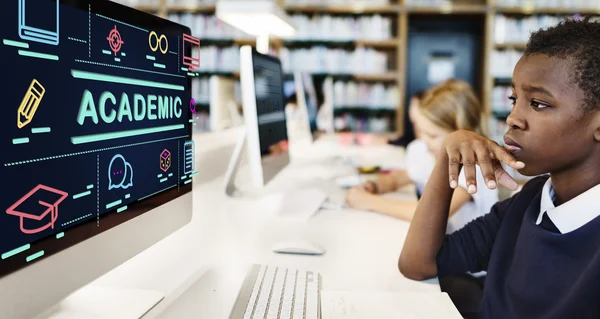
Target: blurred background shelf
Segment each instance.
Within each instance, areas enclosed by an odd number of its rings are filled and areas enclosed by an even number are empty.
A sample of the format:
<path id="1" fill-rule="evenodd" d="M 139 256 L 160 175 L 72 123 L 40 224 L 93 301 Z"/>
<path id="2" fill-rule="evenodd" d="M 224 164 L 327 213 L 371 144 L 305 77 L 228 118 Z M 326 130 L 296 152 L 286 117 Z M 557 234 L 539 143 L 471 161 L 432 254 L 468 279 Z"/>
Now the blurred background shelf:
<path id="1" fill-rule="evenodd" d="M 506 128 L 504 121 L 508 113 L 503 109 L 492 109 L 499 104 L 492 95 L 501 89 L 502 106 L 506 101 L 505 90 L 510 88 L 513 69 L 525 49 L 531 31 L 551 26 L 568 17 L 600 17 L 600 0 L 453 0 L 275 0 L 291 17 L 298 30 L 294 38 L 282 39 L 270 38 L 271 54 L 282 58 L 286 82 L 293 79 L 293 71 L 300 70 L 310 74 L 315 82 L 319 103 L 323 103 L 323 83 L 330 78 L 335 82 L 367 83 L 371 85 L 396 86 L 398 91 L 398 107 L 392 108 L 340 105 L 335 110 L 336 116 L 344 117 L 338 127 L 345 130 L 384 129 L 402 134 L 405 130 L 407 114 L 406 106 L 412 82 L 410 52 L 413 48 L 409 45 L 415 29 L 422 30 L 427 23 L 438 24 L 439 32 L 445 33 L 444 23 L 455 24 L 478 21 L 477 34 L 479 40 L 481 62 L 475 71 L 475 89 L 488 109 L 492 110 L 492 135 L 499 136 Z M 238 58 L 234 53 L 243 45 L 255 45 L 255 40 L 243 32 L 229 27 L 215 18 L 215 0 L 137 0 L 136 8 L 162 16 L 190 26 L 193 35 L 201 39 L 201 63 L 208 70 L 230 70 L 224 72 L 203 70 L 194 73 L 198 80 L 206 79 L 213 75 L 239 80 L 238 65 L 230 63 Z M 554 2 L 555 7 L 547 7 Z"/>
<path id="2" fill-rule="evenodd" d="M 549 7 L 537 7 L 528 6 L 524 7 L 497 7 L 496 10 L 499 13 L 509 14 L 524 15 L 535 15 L 539 14 L 558 15 L 569 15 L 574 14 L 591 15 L 595 15 L 600 14 L 600 8 L 596 9 L 586 8 L 578 8 L 556 7 L 555 8 Z"/>
<path id="3" fill-rule="evenodd" d="M 285 10 L 291 13 L 299 12 L 304 13 L 317 13 L 340 14 L 392 14 L 400 12 L 400 5 L 370 5 L 364 2 L 360 3 L 356 3 L 347 5 L 284 5 Z"/>
<path id="4" fill-rule="evenodd" d="M 514 43 L 498 43 L 494 44 L 495 49 L 501 50 L 510 49 L 521 50 L 525 50 L 527 45 L 527 43 L 522 43 L 516 42 Z"/>
<path id="5" fill-rule="evenodd" d="M 424 6 L 408 5 L 405 10 L 410 14 L 484 14 L 488 11 L 488 7 L 484 4 L 448 4 L 450 5 L 428 6 Z"/>

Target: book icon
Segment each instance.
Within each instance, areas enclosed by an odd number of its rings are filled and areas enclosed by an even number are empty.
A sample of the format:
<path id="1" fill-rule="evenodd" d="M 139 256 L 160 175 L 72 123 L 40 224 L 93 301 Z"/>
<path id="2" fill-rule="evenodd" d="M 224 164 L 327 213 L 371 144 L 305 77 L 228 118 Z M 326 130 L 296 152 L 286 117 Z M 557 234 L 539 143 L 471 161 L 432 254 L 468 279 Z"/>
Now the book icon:
<path id="1" fill-rule="evenodd" d="M 19 0 L 18 11 L 18 29 L 20 38 L 24 40 L 28 40 L 46 44 L 55 45 L 59 45 L 59 0 L 56 0 L 54 4 L 50 1 Z M 29 12 L 29 18 L 27 15 Z"/>
<path id="2" fill-rule="evenodd" d="M 23 233 L 28 234 L 33 234 L 41 232 L 49 228 L 54 229 L 55 223 L 58 217 L 58 205 L 66 199 L 68 193 L 54 188 L 39 184 L 6 210 L 7 214 L 20 217 L 20 228 Z"/>
<path id="3" fill-rule="evenodd" d="M 18 109 L 17 114 L 17 125 L 19 129 L 22 128 L 31 122 L 45 93 L 45 89 L 35 78 L 31 83 Z"/>

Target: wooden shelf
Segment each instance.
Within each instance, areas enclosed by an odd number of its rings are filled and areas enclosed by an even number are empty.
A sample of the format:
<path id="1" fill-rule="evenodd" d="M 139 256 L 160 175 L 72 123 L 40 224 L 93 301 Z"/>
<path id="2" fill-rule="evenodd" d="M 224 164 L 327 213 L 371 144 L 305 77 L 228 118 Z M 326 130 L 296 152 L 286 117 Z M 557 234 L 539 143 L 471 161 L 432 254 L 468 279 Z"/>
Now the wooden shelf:
<path id="1" fill-rule="evenodd" d="M 397 111 L 395 108 L 385 107 L 381 107 L 359 106 L 334 106 L 334 112 L 337 113 L 353 113 L 351 112 L 360 113 L 394 113 Z"/>
<path id="2" fill-rule="evenodd" d="M 344 74 L 322 73 L 311 73 L 312 76 L 321 77 L 332 77 L 338 79 L 344 79 L 361 81 L 380 82 L 385 82 L 396 81 L 397 77 L 396 73 L 369 74 Z M 212 72 L 204 71 L 197 71 L 193 72 L 196 76 L 207 76 L 216 75 L 228 77 L 239 78 L 241 73 L 237 72 L 224 72 L 216 71 Z M 292 73 L 285 73 L 284 76 L 288 75 L 292 75 Z"/>
<path id="3" fill-rule="evenodd" d="M 393 38 L 393 39 L 377 41 L 365 40 L 359 40 L 355 41 L 355 45 L 360 46 L 379 48 L 394 48 L 398 47 L 400 42 L 398 38 Z"/>
<path id="4" fill-rule="evenodd" d="M 282 45 L 291 47 L 296 46 L 315 46 L 320 45 L 332 47 L 349 46 L 361 46 L 377 48 L 396 48 L 399 43 L 399 39 L 391 39 L 387 40 L 383 40 L 379 41 L 373 40 L 350 40 L 346 41 L 326 40 L 284 40 Z"/>
<path id="5" fill-rule="evenodd" d="M 511 86 L 512 82 L 512 78 L 510 77 L 493 77 L 494 81 L 493 81 L 495 86 Z"/>
<path id="6" fill-rule="evenodd" d="M 194 73 L 197 77 L 208 77 L 214 75 L 225 77 L 228 77 L 238 79 L 240 78 L 240 73 L 236 71 L 236 72 L 207 71 L 196 71 L 190 73 Z"/>
<path id="7" fill-rule="evenodd" d="M 481 4 L 455 4 L 453 5 L 431 6 L 407 6 L 407 12 L 410 14 L 450 14 L 483 14 L 487 13 L 488 9 L 487 5 Z"/>
<path id="8" fill-rule="evenodd" d="M 354 74 L 353 76 L 356 80 L 361 81 L 395 81 L 399 78 L 397 73 L 385 73 L 383 74 Z"/>
<path id="9" fill-rule="evenodd" d="M 496 9 L 498 13 L 511 14 L 527 15 L 540 14 L 558 14 L 556 15 L 565 14 L 565 15 L 574 14 L 593 15 L 600 14 L 600 9 L 585 9 L 563 8 L 558 8 L 536 7 L 499 7 Z"/>
<path id="10" fill-rule="evenodd" d="M 510 115 L 511 111 L 505 110 L 494 110 L 493 109 L 492 114 L 494 117 L 495 118 L 502 121 L 506 120 L 509 115 Z"/>
<path id="11" fill-rule="evenodd" d="M 154 13 L 159 11 L 159 10 L 158 6 L 152 5 L 139 5 L 135 7 L 135 9 L 146 12 L 150 13 Z"/>
<path id="12" fill-rule="evenodd" d="M 527 43 L 497 43 L 493 46 L 497 49 L 507 49 L 524 50 L 526 49 Z"/>
<path id="13" fill-rule="evenodd" d="M 347 74 L 325 73 L 311 73 L 312 76 L 319 77 L 331 77 L 335 79 L 346 80 L 350 80 L 370 82 L 392 82 L 397 80 L 398 74 L 392 71 L 387 73 L 377 74 Z"/>
<path id="14" fill-rule="evenodd" d="M 310 5 L 306 6 L 302 5 L 287 5 L 283 8 L 289 12 L 318 13 L 326 13 L 349 14 L 363 14 L 368 13 L 375 14 L 396 13 L 400 12 L 400 5 L 393 5 L 375 6 L 360 4 L 350 4 L 348 5 Z"/>
<path id="15" fill-rule="evenodd" d="M 169 5 L 167 8 L 167 12 L 170 13 L 215 13 L 216 9 L 216 5 L 203 5 L 199 4 L 197 5 Z"/>

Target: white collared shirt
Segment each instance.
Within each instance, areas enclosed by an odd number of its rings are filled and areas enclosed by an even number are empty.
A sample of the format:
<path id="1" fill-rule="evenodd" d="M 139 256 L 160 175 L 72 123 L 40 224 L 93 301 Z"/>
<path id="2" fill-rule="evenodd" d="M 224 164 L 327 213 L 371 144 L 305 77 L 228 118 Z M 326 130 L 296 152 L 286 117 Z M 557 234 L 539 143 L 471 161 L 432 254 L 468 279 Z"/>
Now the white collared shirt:
<path id="1" fill-rule="evenodd" d="M 556 207 L 554 203 L 555 199 L 555 193 L 549 177 L 543 188 L 540 206 L 540 211 L 536 223 L 538 226 L 542 221 L 543 216 L 545 212 L 558 230 L 563 234 L 573 231 L 583 226 L 600 215 L 600 208 L 597 204 L 598 198 L 600 198 L 600 184 L 592 188 L 570 200 Z"/>

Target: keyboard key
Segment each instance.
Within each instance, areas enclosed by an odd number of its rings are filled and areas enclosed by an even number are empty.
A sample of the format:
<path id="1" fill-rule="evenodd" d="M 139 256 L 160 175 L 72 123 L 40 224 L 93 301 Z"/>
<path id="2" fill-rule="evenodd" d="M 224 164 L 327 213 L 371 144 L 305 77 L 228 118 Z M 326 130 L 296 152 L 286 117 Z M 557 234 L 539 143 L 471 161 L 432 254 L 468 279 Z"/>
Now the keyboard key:
<path id="1" fill-rule="evenodd" d="M 261 266 L 254 284 L 243 319 L 317 319 L 318 312 L 319 284 L 320 279 L 318 273 L 299 271 L 291 269 Z"/>
<path id="2" fill-rule="evenodd" d="M 263 265 L 262 265 L 257 276 L 253 289 L 252 293 L 247 306 L 246 310 L 246 314 L 250 314 L 251 315 L 255 305 L 258 294 L 259 291 L 261 286 L 264 275 L 267 267 Z"/>

